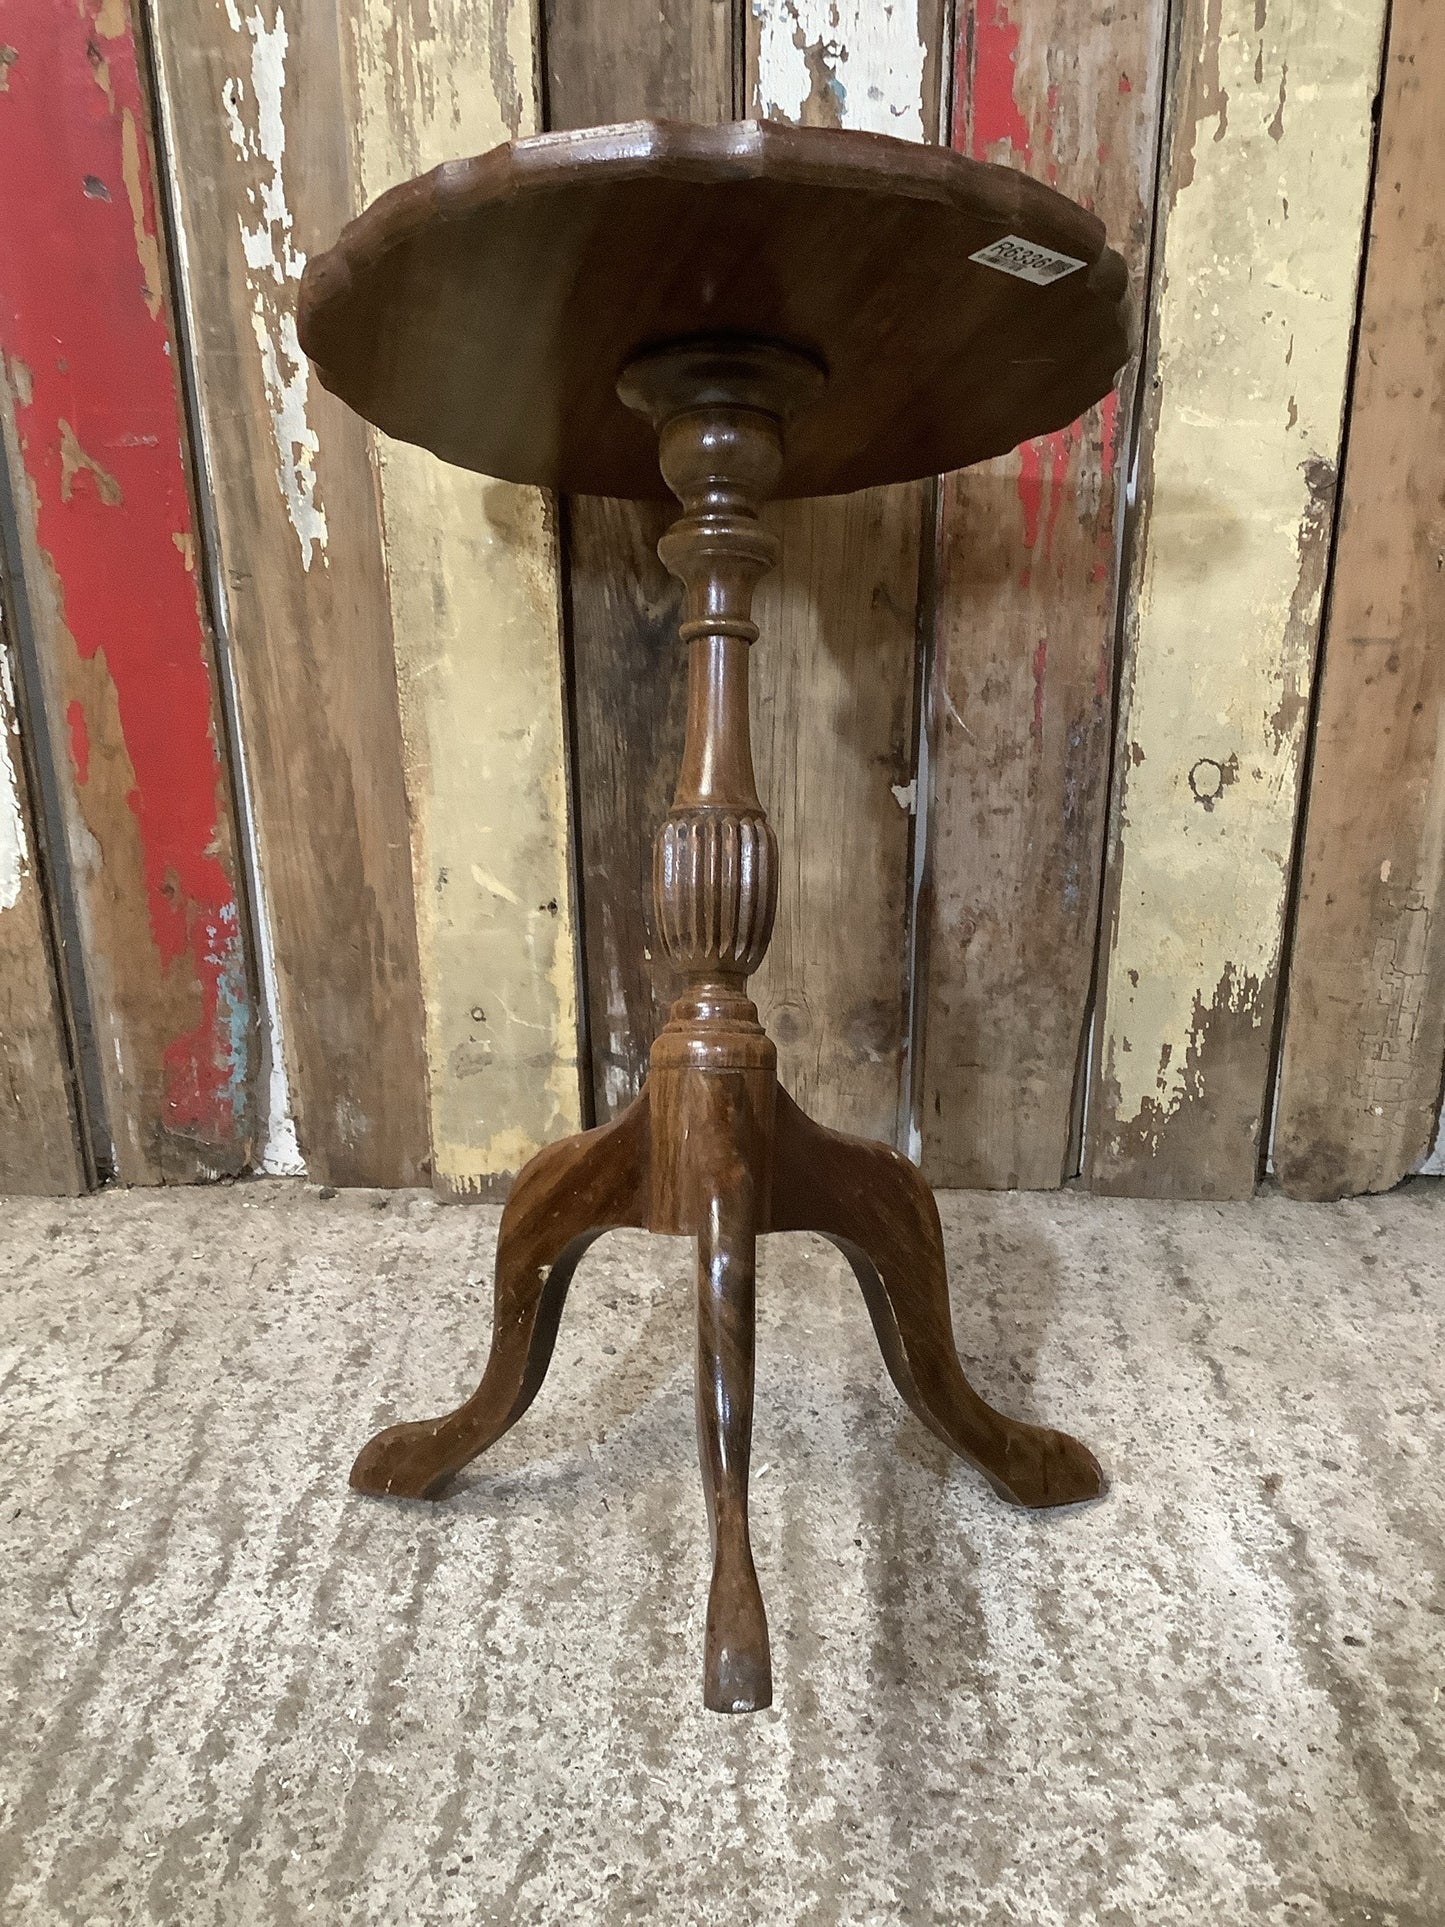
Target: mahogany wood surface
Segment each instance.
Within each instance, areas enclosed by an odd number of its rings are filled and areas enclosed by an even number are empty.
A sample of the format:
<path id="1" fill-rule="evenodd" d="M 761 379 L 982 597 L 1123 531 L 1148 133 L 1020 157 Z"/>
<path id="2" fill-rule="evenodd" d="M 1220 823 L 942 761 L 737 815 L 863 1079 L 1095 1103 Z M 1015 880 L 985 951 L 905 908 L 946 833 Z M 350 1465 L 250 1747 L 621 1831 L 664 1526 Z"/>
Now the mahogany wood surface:
<path id="1" fill-rule="evenodd" d="M 660 469 L 684 510 L 659 544 L 659 555 L 685 588 L 679 633 L 689 650 L 689 689 L 684 746 L 674 802 L 655 839 L 655 922 L 684 987 L 651 1051 L 648 1090 L 652 1119 L 650 1223 L 654 1230 L 694 1235 L 698 1242 L 696 1412 L 713 1559 L 705 1633 L 704 1702 L 713 1711 L 749 1711 L 770 1704 L 772 1688 L 766 1619 L 748 1538 L 747 1497 L 753 1394 L 756 1235 L 769 1223 L 777 1057 L 745 988 L 768 947 L 776 909 L 778 848 L 757 793 L 749 733 L 748 668 L 758 631 L 751 614 L 755 585 L 777 559 L 778 544 L 756 513 L 782 468 L 784 427 L 820 389 L 821 375 L 812 360 L 775 348 L 681 347 L 634 361 L 619 384 L 623 399 L 658 429 Z"/>
<path id="2" fill-rule="evenodd" d="M 765 1611 L 751 1551 L 748 1516 L 748 1481 L 754 1383 L 756 1209 L 751 1171 L 735 1152 L 728 1156 L 724 1133 L 706 1212 L 698 1233 L 697 1425 L 714 1562 L 705 1629 L 704 1704 L 716 1711 L 751 1711 L 769 1705 L 772 1697 L 771 1663 Z"/>
<path id="3" fill-rule="evenodd" d="M 308 261 L 300 297 L 299 337 L 325 385 L 384 431 L 490 475 L 582 493 L 644 498 L 664 493 L 648 428 L 619 401 L 616 376 L 640 348 L 698 335 L 774 340 L 811 353 L 830 378 L 792 426 L 775 496 L 839 493 L 962 467 L 1067 423 L 1109 389 L 1129 350 L 1125 267 L 1095 217 L 1029 177 L 947 151 L 864 133 L 746 121 L 711 127 L 646 120 L 624 126 L 520 139 L 392 189 L 346 227 L 334 248 Z M 1043 287 L 969 257 L 1011 236 L 1083 264 Z"/>
<path id="4" fill-rule="evenodd" d="M 654 843 L 655 921 L 683 987 L 652 1049 L 647 1087 L 616 1122 L 544 1150 L 524 1169 L 505 1208 L 499 1237 L 492 1350 L 478 1390 L 456 1411 L 436 1420 L 393 1426 L 372 1439 L 357 1459 L 351 1482 L 361 1492 L 428 1497 L 520 1417 L 542 1384 L 574 1266 L 598 1231 L 623 1223 L 696 1238 L 698 1252 L 696 1414 L 713 1561 L 705 1630 L 704 1702 L 712 1710 L 743 1713 L 769 1705 L 773 1693 L 767 1623 L 748 1533 L 748 1479 L 753 1405 L 756 1237 L 767 1230 L 819 1230 L 842 1248 L 859 1278 L 887 1366 L 907 1403 L 952 1449 L 978 1466 L 1001 1496 L 1027 1506 L 1057 1506 L 1097 1497 L 1104 1483 L 1096 1460 L 1073 1438 L 996 1413 L 969 1385 L 954 1346 L 941 1227 L 931 1193 L 913 1166 L 890 1147 L 844 1136 L 813 1124 L 777 1085 L 777 1055 L 745 987 L 768 947 L 776 905 L 778 849 L 756 789 L 749 735 L 748 674 L 754 589 L 779 552 L 757 509 L 784 471 L 787 436 L 815 403 L 825 378 L 814 357 L 769 342 L 687 341 L 635 356 L 617 383 L 622 402 L 656 431 L 661 473 L 683 507 L 659 551 L 684 588 L 680 634 L 690 653 L 686 732 L 676 795 Z"/>

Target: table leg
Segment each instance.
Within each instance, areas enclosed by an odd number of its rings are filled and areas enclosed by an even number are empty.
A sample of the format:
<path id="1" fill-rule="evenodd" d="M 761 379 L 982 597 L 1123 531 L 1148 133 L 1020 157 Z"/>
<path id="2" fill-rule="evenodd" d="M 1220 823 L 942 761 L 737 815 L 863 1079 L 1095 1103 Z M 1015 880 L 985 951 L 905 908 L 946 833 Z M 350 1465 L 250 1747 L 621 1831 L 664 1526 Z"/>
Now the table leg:
<path id="1" fill-rule="evenodd" d="M 1105 1489 L 1101 1468 L 1085 1446 L 1065 1433 L 1011 1419 L 990 1407 L 970 1385 L 955 1350 L 941 1227 L 933 1194 L 911 1162 L 890 1147 L 846 1136 L 816 1124 L 780 1088 L 777 1093 L 771 1230 L 813 1230 L 826 1236 L 846 1254 L 859 1281 L 889 1373 L 907 1405 L 946 1445 L 979 1467 L 999 1495 L 1025 1507 L 1052 1507 L 1093 1499 Z"/>
<path id="2" fill-rule="evenodd" d="M 706 1619 L 704 1697 L 707 1708 L 725 1712 L 757 1711 L 772 1703 L 772 1681 L 766 1616 L 751 1551 L 748 1520 L 748 1479 L 754 1387 L 755 1280 L 756 1228 L 751 1174 L 740 1159 L 713 1172 L 712 1189 L 698 1235 L 698 1309 L 696 1401 L 699 1446 L 714 1562 Z"/>
<path id="3" fill-rule="evenodd" d="M 354 1489 L 368 1494 L 436 1498 L 450 1477 L 507 1431 L 524 1413 L 541 1387 L 551 1357 L 571 1276 L 586 1247 L 607 1228 L 647 1225 L 651 1128 L 647 1090 L 613 1123 L 543 1148 L 520 1172 L 503 1211 L 496 1257 L 492 1346 L 484 1374 L 472 1396 L 454 1411 L 436 1419 L 394 1425 L 374 1436 L 359 1453 L 349 1480 Z"/>

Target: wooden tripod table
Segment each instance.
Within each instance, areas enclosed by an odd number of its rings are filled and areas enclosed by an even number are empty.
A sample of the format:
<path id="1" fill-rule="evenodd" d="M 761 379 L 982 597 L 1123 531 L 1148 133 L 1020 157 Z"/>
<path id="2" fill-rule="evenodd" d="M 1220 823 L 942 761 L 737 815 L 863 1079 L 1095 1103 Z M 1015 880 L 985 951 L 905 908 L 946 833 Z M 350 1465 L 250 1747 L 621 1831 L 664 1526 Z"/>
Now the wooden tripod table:
<path id="1" fill-rule="evenodd" d="M 428 1498 L 520 1418 L 543 1383 L 572 1273 L 589 1243 L 608 1227 L 635 1226 L 697 1239 L 697 1422 L 714 1561 L 706 1624 L 705 1703 L 718 1711 L 757 1710 L 772 1699 L 767 1624 L 749 1543 L 747 1488 L 754 1372 L 755 1245 L 758 1233 L 808 1229 L 832 1239 L 853 1265 L 893 1382 L 922 1421 L 1014 1503 L 1041 1508 L 1088 1500 L 1103 1489 L 1099 1464 L 1073 1437 L 998 1414 L 968 1384 L 954 1347 L 941 1227 L 932 1194 L 907 1158 L 813 1123 L 776 1083 L 776 1053 L 744 988 L 768 947 L 777 895 L 777 845 L 755 787 L 747 716 L 752 590 L 778 552 L 756 511 L 765 498 L 844 492 L 963 467 L 1066 424 L 1108 391 L 1128 352 L 1125 268 L 1093 216 L 1022 174 L 879 136 L 746 122 L 709 127 L 653 122 L 521 140 L 388 191 L 306 269 L 299 336 L 326 386 L 386 432 L 491 476 L 581 493 L 679 498 L 683 510 L 659 546 L 664 564 L 683 581 L 690 677 L 685 746 L 674 803 L 655 838 L 655 928 L 686 984 L 654 1046 L 645 1090 L 616 1121 L 541 1150 L 516 1179 L 498 1233 L 492 1349 L 479 1387 L 454 1413 L 381 1431 L 359 1454 L 350 1482 L 362 1492 Z"/>

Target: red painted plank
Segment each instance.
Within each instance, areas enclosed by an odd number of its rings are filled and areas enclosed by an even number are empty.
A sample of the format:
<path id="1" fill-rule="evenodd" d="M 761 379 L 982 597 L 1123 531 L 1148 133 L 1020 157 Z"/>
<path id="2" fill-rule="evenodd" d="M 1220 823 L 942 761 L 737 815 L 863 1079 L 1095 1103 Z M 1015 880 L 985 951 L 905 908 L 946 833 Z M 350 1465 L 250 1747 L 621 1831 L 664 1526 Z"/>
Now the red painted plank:
<path id="1" fill-rule="evenodd" d="M 196 571 L 196 541 L 156 203 L 148 117 L 131 21 L 122 0 L 16 0 L 0 9 L 0 179 L 0 341 L 13 408 L 12 452 L 44 691 L 62 779 L 100 1069 L 119 1175 L 130 1181 L 184 1178 L 243 1166 L 249 1156 L 253 1011 L 236 879 L 235 834 L 221 757 L 214 656 Z"/>
<path id="2" fill-rule="evenodd" d="M 1121 410 L 1114 394 L 1073 425 L 944 482 L 928 724 L 931 791 L 918 935 L 922 1014 L 917 1100 L 923 1169 L 935 1184 L 1052 1187 L 1071 1174 L 1076 1085 L 1089 1013 L 1109 770 Z M 952 145 L 974 158 L 1016 166 L 1094 207 L 1129 263 L 1138 296 L 1147 250 L 1164 8 L 1160 0 L 958 0 Z"/>

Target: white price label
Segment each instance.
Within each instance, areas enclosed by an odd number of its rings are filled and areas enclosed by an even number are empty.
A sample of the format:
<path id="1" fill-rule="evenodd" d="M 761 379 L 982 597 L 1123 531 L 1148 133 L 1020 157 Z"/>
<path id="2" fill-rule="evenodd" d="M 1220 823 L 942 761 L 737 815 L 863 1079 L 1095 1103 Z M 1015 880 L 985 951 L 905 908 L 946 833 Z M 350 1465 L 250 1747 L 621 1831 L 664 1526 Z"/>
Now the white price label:
<path id="1" fill-rule="evenodd" d="M 1014 235 L 1008 235 L 971 255 L 969 259 L 1038 286 L 1045 286 L 1085 266 L 1085 262 Z"/>

